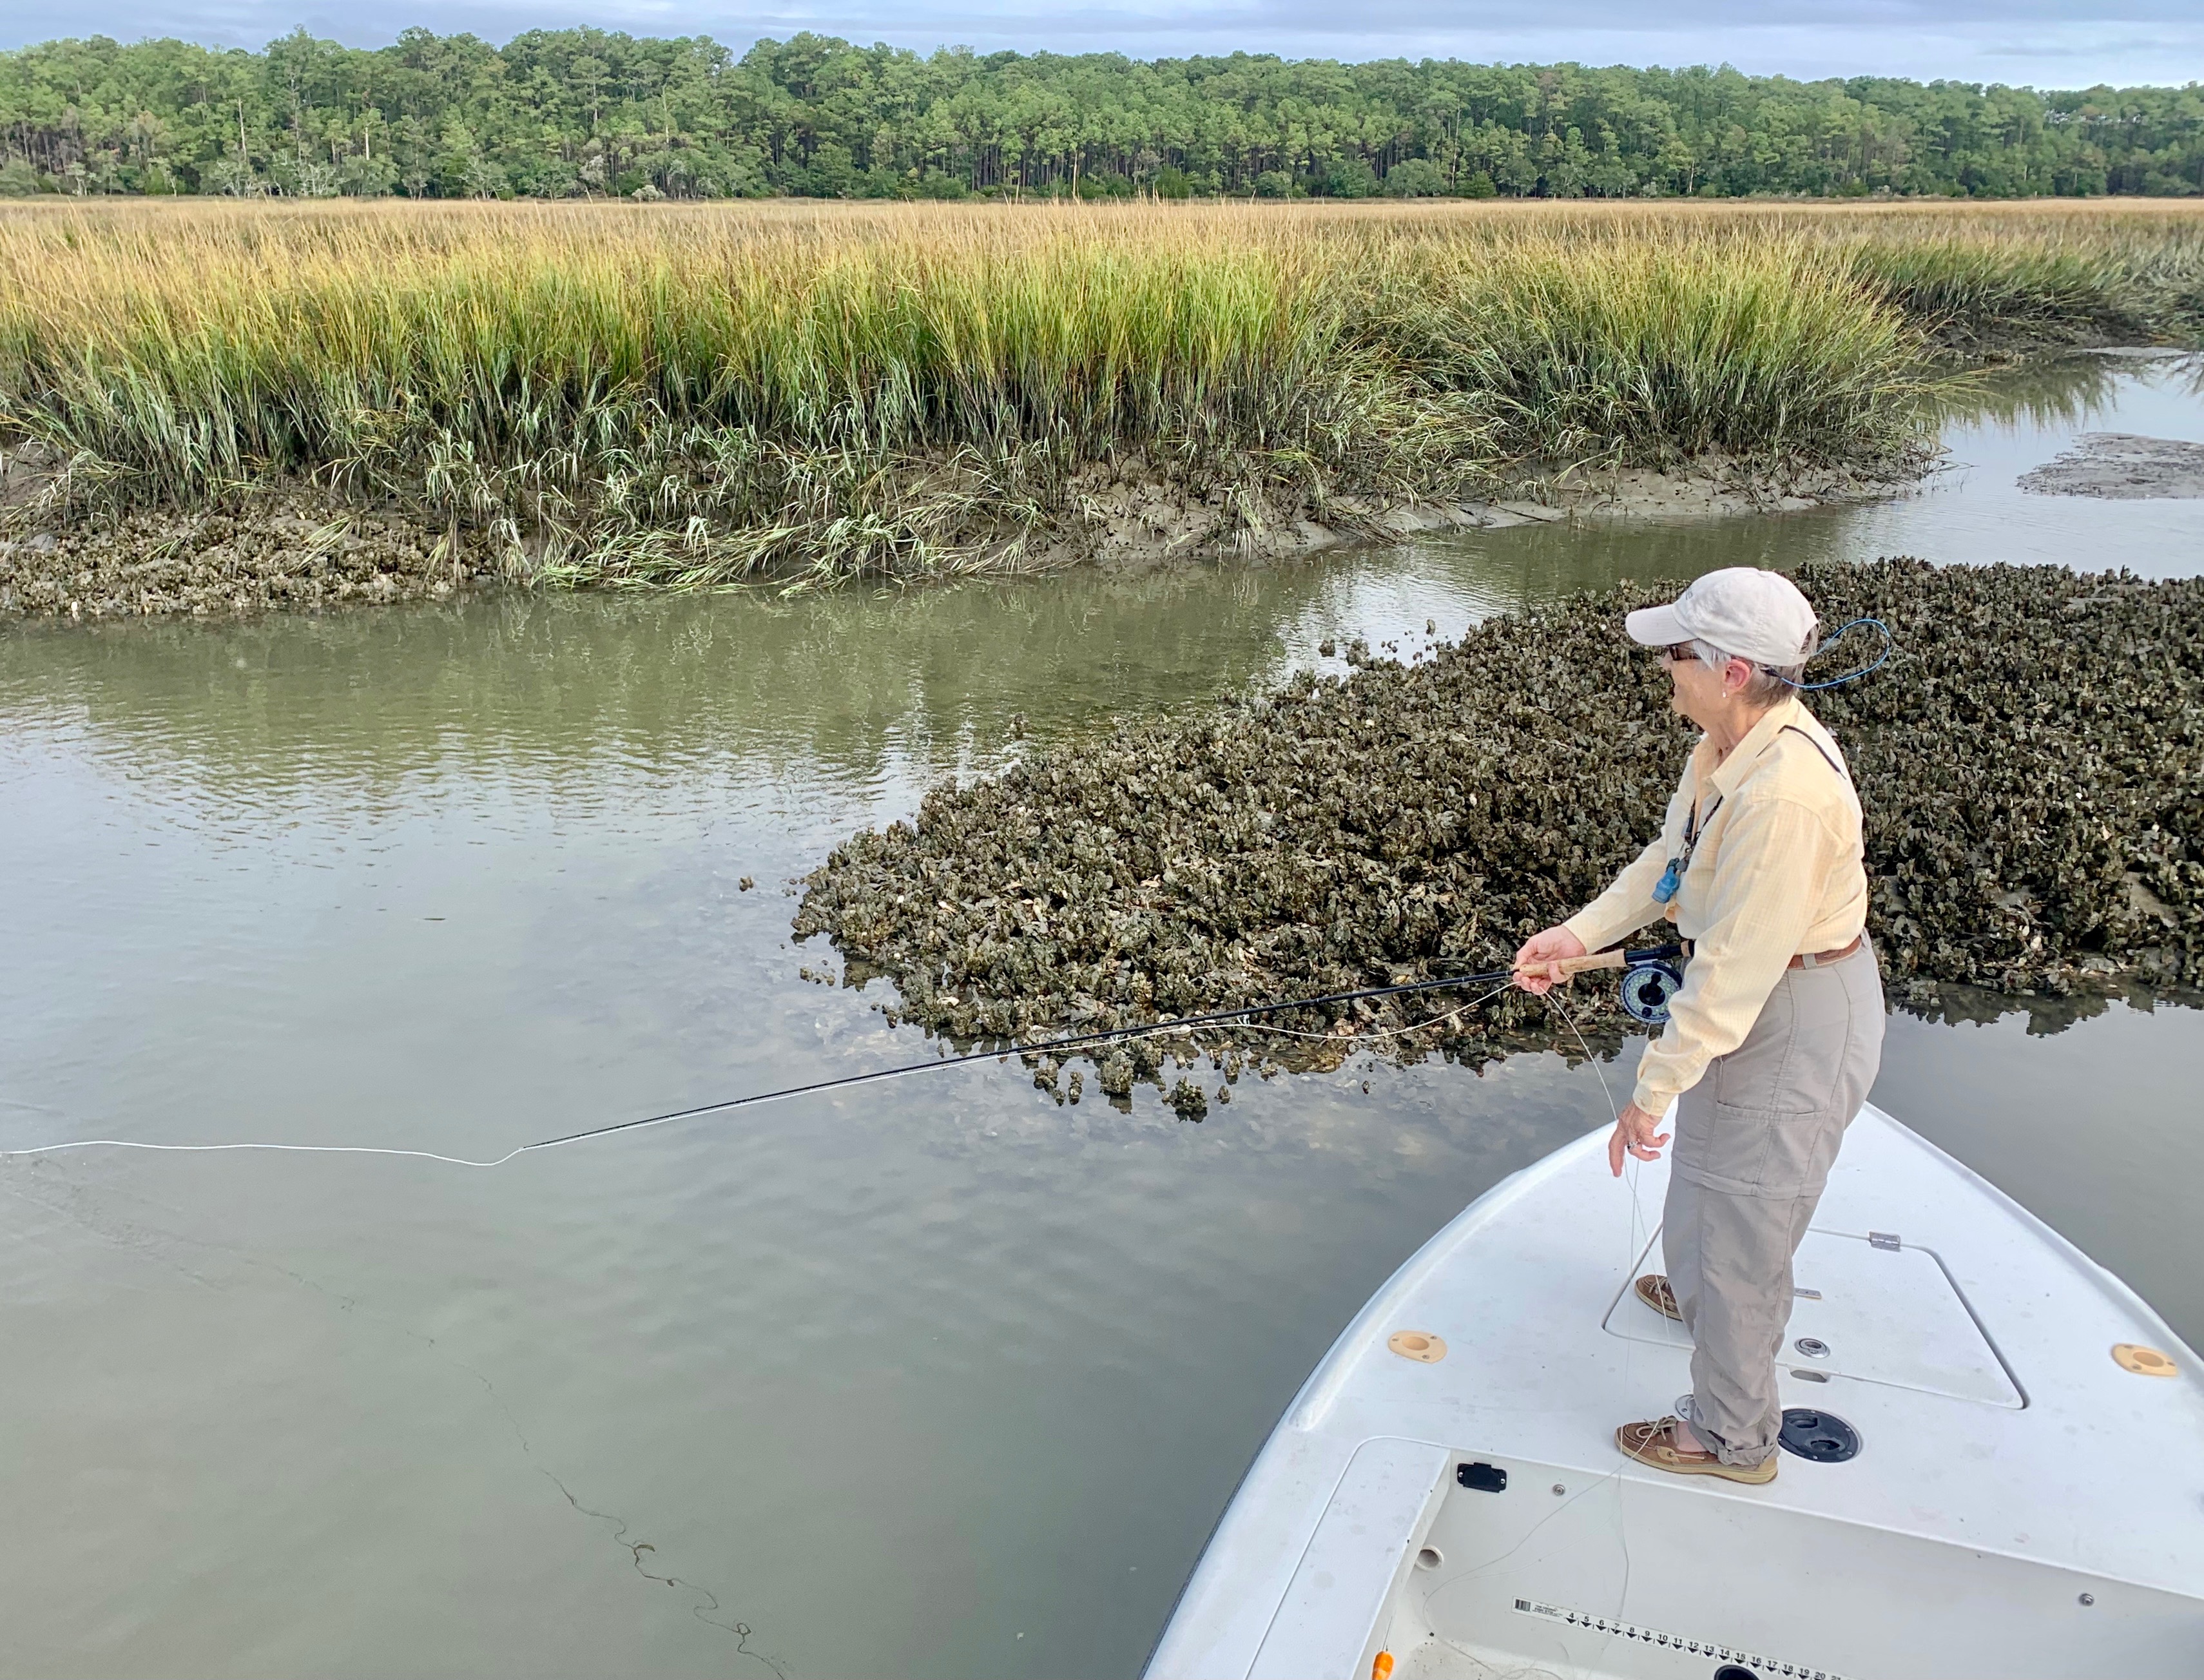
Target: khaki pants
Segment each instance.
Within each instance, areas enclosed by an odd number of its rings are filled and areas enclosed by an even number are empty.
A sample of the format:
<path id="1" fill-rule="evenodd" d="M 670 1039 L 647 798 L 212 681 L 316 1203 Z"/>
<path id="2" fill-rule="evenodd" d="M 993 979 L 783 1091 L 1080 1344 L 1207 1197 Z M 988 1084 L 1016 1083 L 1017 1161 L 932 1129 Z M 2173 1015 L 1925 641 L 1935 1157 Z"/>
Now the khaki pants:
<path id="1" fill-rule="evenodd" d="M 1757 1465 L 1774 1452 L 1781 1420 L 1774 1366 L 1793 1303 L 1792 1257 L 1807 1229 L 1849 1124 L 1864 1101 L 1878 1069 L 1886 1016 L 1874 951 L 1865 942 L 1853 955 L 1828 966 L 1786 969 L 1742 1045 L 1710 1063 L 1700 1083 L 1680 1098 L 1662 1233 L 1666 1273 L 1694 1346 L 1689 1423 L 1725 1463 Z"/>

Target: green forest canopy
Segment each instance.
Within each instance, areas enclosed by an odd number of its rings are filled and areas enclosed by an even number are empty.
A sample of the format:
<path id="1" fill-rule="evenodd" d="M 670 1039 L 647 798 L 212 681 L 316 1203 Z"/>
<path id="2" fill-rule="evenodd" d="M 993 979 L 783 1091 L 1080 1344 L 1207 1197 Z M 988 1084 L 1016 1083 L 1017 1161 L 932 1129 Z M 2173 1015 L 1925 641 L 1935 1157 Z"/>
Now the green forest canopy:
<path id="1" fill-rule="evenodd" d="M 1931 193 L 1990 197 L 2204 193 L 2204 86 L 2035 90 L 1865 77 L 1807 82 L 1701 67 L 1680 70 L 1282 59 L 1250 54 L 1141 62 L 1120 56 L 861 48 L 809 33 L 736 54 L 704 37 L 653 40 L 588 29 L 527 32 L 500 49 L 475 37 L 409 30 L 388 49 L 350 49 L 298 31 L 257 53 L 158 39 L 127 46 L 98 36 L 0 52 L 0 193 L 280 193 L 287 195 L 959 197 L 966 194 L 1543 196 Z"/>

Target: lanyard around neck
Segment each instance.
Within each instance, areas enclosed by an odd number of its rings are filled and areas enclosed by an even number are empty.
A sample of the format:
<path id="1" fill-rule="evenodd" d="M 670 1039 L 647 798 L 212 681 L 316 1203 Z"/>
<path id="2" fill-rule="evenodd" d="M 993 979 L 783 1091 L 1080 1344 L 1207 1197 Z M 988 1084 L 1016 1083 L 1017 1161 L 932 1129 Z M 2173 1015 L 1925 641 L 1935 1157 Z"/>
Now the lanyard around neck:
<path id="1" fill-rule="evenodd" d="M 1695 799 L 1686 820 L 1682 849 L 1679 855 L 1669 859 L 1662 878 L 1654 888 L 1652 896 L 1656 903 L 1666 905 L 1676 896 L 1685 874 L 1688 871 L 1699 837 L 1721 803 L 1724 796 L 1718 792 L 1706 810 L 1703 820 Z"/>
<path id="2" fill-rule="evenodd" d="M 1687 816 L 1681 850 L 1678 855 L 1670 859 L 1653 892 L 1654 902 L 1666 905 L 1677 895 L 1685 875 L 1688 873 L 1699 839 L 1726 797 L 1719 790 L 1703 814 L 1695 798 Z M 1786 724 L 1777 732 L 1797 732 L 1810 743 L 1829 766 L 1849 783 L 1850 778 L 1834 758 L 1804 730 Z"/>

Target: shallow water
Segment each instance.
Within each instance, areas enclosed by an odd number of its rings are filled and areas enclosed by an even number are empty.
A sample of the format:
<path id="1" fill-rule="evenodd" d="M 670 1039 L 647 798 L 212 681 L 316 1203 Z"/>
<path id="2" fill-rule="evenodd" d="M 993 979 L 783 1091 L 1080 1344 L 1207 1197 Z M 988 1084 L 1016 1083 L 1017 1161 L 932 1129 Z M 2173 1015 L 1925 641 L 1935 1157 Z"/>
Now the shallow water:
<path id="1" fill-rule="evenodd" d="M 1437 1064 L 1241 1083 L 1197 1127 L 1141 1092 L 1132 1112 L 1058 1105 L 996 1062 L 527 1156 L 495 1171 L 350 1156 L 80 1152 L 0 1161 L 0 1235 L 7 1261 L 0 1559 L 12 1582 L 6 1667 L 44 1674 L 1109 1675 L 1136 1671 L 1241 1469 L 1310 1366 L 1384 1275 L 1478 1192 L 1607 1116 L 1595 1068 L 1537 1054 L 1472 1074 Z M 1036 740 L 1281 678 L 1334 634 L 1416 646 L 1490 612 L 1620 577 L 1680 577 L 1717 565 L 1908 551 L 1954 562 L 2055 559 L 2175 576 L 2204 566 L 2204 505 L 2023 499 L 2011 479 L 2089 429 L 2204 439 L 2204 399 L 2172 364 L 2106 360 L 2004 382 L 2009 417 L 1952 426 L 1953 472 L 1891 504 L 1668 529 L 1536 528 L 1312 562 L 813 600 L 504 600 L 237 624 L 16 624 L 0 631 L 0 1133 L 13 1147 L 70 1138 L 366 1143 L 481 1156 L 581 1127 L 925 1054 L 862 993 L 804 982 L 832 953 L 786 943 L 792 885 L 847 831 L 904 813 L 939 775 L 978 773 Z M 2204 1340 L 2204 1288 L 2189 1235 L 2204 1213 L 2189 1072 L 2204 1060 L 2204 1011 L 2162 1004 L 1949 1025 L 1897 1017 L 1875 1099 L 2002 1186 L 2141 1289 L 2190 1341 Z"/>

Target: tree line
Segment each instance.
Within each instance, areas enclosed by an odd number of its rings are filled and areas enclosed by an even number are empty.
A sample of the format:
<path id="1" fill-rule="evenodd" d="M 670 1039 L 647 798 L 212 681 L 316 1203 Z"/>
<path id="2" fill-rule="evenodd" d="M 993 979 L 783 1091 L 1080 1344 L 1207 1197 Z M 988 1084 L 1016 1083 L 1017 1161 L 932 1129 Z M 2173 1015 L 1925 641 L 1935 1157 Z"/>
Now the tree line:
<path id="1" fill-rule="evenodd" d="M 256 52 L 158 40 L 125 45 L 99 36 L 0 52 L 0 192 L 441 197 L 1176 197 L 1937 195 L 1998 196 L 2204 193 L 2204 86 L 2062 91 L 1867 77 L 1807 81 L 1702 67 L 1678 69 L 1303 60 L 1248 54 L 1144 62 L 1114 54 L 915 52 L 804 33 L 737 53 L 704 37 L 654 39 L 585 28 L 524 33 L 505 45 L 413 28 L 387 49 L 352 49 L 298 31 Z"/>

